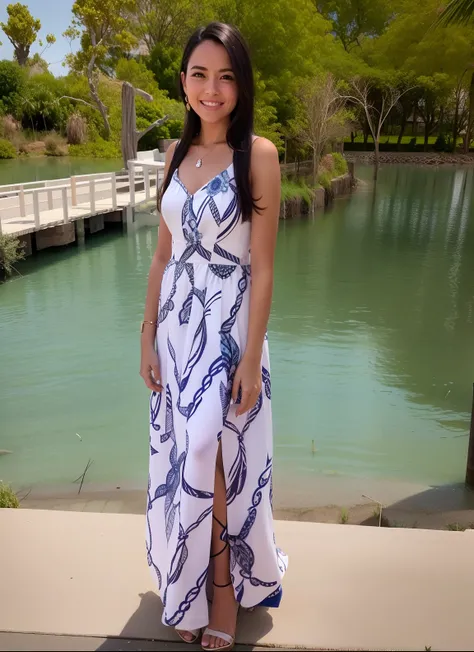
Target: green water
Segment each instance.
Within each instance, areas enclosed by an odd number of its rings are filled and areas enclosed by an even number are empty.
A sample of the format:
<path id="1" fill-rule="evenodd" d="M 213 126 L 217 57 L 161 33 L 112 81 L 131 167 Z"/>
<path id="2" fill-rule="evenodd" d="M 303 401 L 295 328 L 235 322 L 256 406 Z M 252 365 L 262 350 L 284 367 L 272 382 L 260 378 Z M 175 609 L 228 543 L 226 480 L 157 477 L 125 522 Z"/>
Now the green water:
<path id="1" fill-rule="evenodd" d="M 360 166 L 356 175 L 367 180 L 352 197 L 337 201 L 329 212 L 314 219 L 281 222 L 276 260 L 275 293 L 269 332 L 272 359 L 276 471 L 297 485 L 302 478 L 335 475 L 434 483 L 460 481 L 464 477 L 471 392 L 474 378 L 474 262 L 473 169 L 384 167 L 375 193 L 370 183 L 371 169 Z M 142 314 L 147 274 L 156 241 L 156 227 L 147 226 L 127 235 L 117 233 L 92 236 L 84 249 L 48 250 L 21 266 L 23 276 L 0 286 L 0 447 L 14 452 L 0 458 L 0 478 L 18 483 L 69 483 L 81 474 L 89 458 L 95 460 L 88 474 L 88 482 L 145 485 L 147 471 L 148 393 L 138 375 L 139 355 L 138 327 Z"/>
<path id="2" fill-rule="evenodd" d="M 63 157 L 30 157 L 10 160 L 0 160 L 0 185 L 14 184 L 53 179 L 65 178 L 75 175 L 117 171 L 123 168 L 122 159 L 87 159 Z"/>

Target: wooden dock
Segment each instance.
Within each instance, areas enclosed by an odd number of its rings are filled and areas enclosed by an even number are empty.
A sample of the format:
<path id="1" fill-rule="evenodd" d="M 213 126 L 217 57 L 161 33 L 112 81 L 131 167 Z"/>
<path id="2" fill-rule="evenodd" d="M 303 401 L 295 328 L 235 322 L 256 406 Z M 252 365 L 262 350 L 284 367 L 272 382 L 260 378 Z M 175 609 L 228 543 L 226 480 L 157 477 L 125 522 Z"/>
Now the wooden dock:
<path id="1" fill-rule="evenodd" d="M 128 171 L 75 176 L 71 178 L 0 186 L 0 232 L 20 238 L 26 247 L 26 252 L 30 254 L 33 237 L 37 249 L 73 242 L 77 237 L 82 238 L 85 230 L 93 232 L 103 229 L 104 221 L 133 222 L 133 214 L 136 207 L 145 202 L 155 201 L 157 189 L 162 181 L 164 163 L 159 161 L 130 160 Z"/>

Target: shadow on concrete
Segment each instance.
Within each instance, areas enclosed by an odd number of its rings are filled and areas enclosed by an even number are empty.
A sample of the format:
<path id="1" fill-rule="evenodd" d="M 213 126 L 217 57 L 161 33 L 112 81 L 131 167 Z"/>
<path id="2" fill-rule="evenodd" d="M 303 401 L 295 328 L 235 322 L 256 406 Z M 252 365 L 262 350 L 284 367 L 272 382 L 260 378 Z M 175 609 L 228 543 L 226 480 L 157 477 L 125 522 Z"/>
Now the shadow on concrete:
<path id="1" fill-rule="evenodd" d="M 96 649 L 104 652 L 138 650 L 190 650 L 202 650 L 199 645 L 184 644 L 169 628 L 165 628 L 161 623 L 163 604 L 159 596 L 151 591 L 140 595 L 141 600 L 140 605 L 124 626 L 118 638 L 109 638 L 104 641 Z M 243 651 L 260 650 L 253 642 L 261 640 L 273 627 L 273 619 L 268 610 L 260 607 L 253 612 L 240 611 L 237 632 L 237 641 L 245 644 L 239 645 L 234 649 Z M 160 630 L 164 632 L 160 637 Z"/>
<path id="2" fill-rule="evenodd" d="M 434 486 L 429 489 L 417 494 L 408 497 L 386 506 L 384 506 L 383 511 L 382 526 L 390 526 L 391 518 L 395 518 L 400 514 L 412 514 L 415 516 L 421 513 L 428 515 L 433 515 L 451 512 L 460 512 L 474 510 L 474 490 L 469 488 L 464 483 L 455 483 L 446 485 Z M 378 526 L 378 517 L 374 515 L 361 523 L 361 525 Z"/>

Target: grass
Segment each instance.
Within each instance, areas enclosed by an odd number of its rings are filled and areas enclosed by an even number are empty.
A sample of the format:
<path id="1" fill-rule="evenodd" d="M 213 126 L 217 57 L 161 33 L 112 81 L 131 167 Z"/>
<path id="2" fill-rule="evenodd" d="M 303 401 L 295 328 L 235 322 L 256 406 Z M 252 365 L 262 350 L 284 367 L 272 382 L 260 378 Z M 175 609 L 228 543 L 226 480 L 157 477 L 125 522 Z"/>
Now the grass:
<path id="1" fill-rule="evenodd" d="M 0 508 L 20 508 L 20 503 L 15 493 L 11 487 L 0 481 Z"/>
<path id="2" fill-rule="evenodd" d="M 309 185 L 303 180 L 294 181 L 284 178 L 281 185 L 281 202 L 294 199 L 300 199 L 310 206 L 313 197 L 313 191 Z"/>
<path id="3" fill-rule="evenodd" d="M 451 523 L 447 525 L 446 524 L 446 529 L 450 531 L 458 531 L 463 532 L 468 529 L 474 529 L 474 523 L 472 523 L 468 525 L 464 525 L 457 523 Z"/>
<path id="4" fill-rule="evenodd" d="M 346 508 L 342 508 L 340 514 L 340 523 L 343 524 L 347 524 L 349 519 L 349 513 L 347 509 Z"/>

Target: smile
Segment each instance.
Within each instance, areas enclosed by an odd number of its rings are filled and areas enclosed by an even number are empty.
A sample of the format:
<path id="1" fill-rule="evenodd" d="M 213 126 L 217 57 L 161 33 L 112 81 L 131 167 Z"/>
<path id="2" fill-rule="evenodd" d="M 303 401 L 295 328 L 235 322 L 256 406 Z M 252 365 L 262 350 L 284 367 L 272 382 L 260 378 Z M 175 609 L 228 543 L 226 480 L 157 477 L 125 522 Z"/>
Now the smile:
<path id="1" fill-rule="evenodd" d="M 219 108 L 224 105 L 223 104 L 222 102 L 208 101 L 200 101 L 201 104 L 207 108 L 211 109 L 215 109 Z"/>

